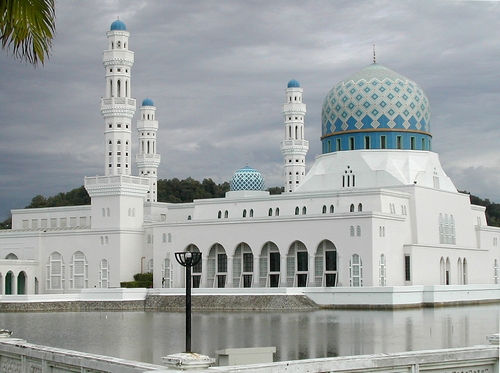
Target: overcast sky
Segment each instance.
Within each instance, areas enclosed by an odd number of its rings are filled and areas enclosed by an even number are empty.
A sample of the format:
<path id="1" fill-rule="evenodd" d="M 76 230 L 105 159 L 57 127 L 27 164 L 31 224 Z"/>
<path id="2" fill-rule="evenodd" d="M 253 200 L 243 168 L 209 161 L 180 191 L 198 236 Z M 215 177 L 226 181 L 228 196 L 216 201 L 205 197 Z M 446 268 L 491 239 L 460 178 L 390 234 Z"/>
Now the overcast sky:
<path id="1" fill-rule="evenodd" d="M 132 71 L 132 95 L 140 104 L 146 96 L 155 102 L 160 127 L 157 148 L 162 157 L 158 178 L 211 178 L 218 183 L 226 181 L 240 168 L 248 165 L 262 172 L 268 187 L 282 185 L 282 156 L 279 149 L 284 132 L 282 110 L 287 82 L 294 77 L 300 82 L 307 107 L 305 134 L 311 145 L 306 162 L 309 170 L 320 151 L 322 101 L 331 88 L 343 79 L 372 63 L 372 45 L 376 44 L 377 62 L 413 80 L 423 88 L 430 101 L 433 150 L 439 154 L 443 167 L 458 188 L 500 203 L 500 3 L 468 1 L 278 1 L 172 1 L 112 0 L 79 1 L 59 0 L 56 5 L 57 18 L 53 52 L 46 64 L 36 69 L 12 58 L 4 51 L 0 53 L 0 220 L 7 218 L 10 209 L 25 207 L 35 195 L 51 196 L 83 185 L 84 176 L 104 175 L 104 122 L 100 114 L 100 99 L 105 90 L 102 52 L 107 46 L 106 32 L 119 15 L 130 33 L 129 48 L 136 53 Z M 138 110 L 134 122 L 133 140 L 137 139 L 135 127 Z"/>

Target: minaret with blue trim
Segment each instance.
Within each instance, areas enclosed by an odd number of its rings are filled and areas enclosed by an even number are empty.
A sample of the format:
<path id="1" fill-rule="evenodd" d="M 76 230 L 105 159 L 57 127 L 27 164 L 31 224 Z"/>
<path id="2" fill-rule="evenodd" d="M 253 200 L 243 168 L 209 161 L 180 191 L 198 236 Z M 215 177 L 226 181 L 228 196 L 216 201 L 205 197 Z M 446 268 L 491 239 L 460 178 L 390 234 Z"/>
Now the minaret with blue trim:
<path id="1" fill-rule="evenodd" d="M 116 20 L 111 25 L 110 29 L 107 33 L 108 43 L 108 49 L 103 52 L 103 64 L 105 68 L 105 79 L 106 83 L 105 96 L 101 100 L 101 113 L 105 121 L 105 175 L 131 175 L 131 124 L 136 108 L 136 101 L 131 96 L 131 69 L 134 63 L 134 53 L 128 49 L 128 41 L 130 34 L 121 20 Z"/>
<path id="2" fill-rule="evenodd" d="M 293 192 L 300 184 L 305 175 L 305 158 L 309 148 L 308 140 L 304 140 L 304 119 L 306 111 L 306 106 L 302 101 L 302 96 L 303 90 L 297 80 L 293 79 L 288 82 L 287 88 L 285 89 L 286 97 L 286 101 L 283 105 L 283 110 L 285 133 L 285 137 L 280 146 L 281 152 L 284 157 L 284 192 Z"/>
<path id="3" fill-rule="evenodd" d="M 147 202 L 157 202 L 157 172 L 161 159 L 160 155 L 156 153 L 157 149 L 156 144 L 158 126 L 158 122 L 155 117 L 156 108 L 153 102 L 150 98 L 144 99 L 140 108 L 140 119 L 137 123 L 138 136 L 139 140 L 139 152 L 136 156 L 136 163 L 140 177 L 144 177 L 149 179 L 149 190 L 146 197 Z"/>

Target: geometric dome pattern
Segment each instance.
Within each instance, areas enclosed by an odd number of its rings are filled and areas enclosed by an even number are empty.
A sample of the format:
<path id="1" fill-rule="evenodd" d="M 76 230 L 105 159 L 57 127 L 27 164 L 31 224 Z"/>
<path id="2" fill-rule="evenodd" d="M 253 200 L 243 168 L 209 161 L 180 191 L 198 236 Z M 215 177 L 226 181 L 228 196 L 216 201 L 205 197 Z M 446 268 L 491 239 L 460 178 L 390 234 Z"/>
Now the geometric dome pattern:
<path id="1" fill-rule="evenodd" d="M 430 134 L 430 109 L 429 102 L 424 92 L 416 83 L 401 75 L 380 65 L 374 63 L 366 68 L 342 81 L 329 92 L 324 101 L 322 109 L 322 136 L 334 133 L 341 133 L 345 131 L 359 131 L 379 129 L 402 131 L 421 131 Z"/>
<path id="2" fill-rule="evenodd" d="M 265 183 L 263 178 L 261 174 L 253 168 L 246 166 L 236 172 L 233 176 L 230 181 L 230 191 L 240 191 L 244 190 L 249 191 L 263 191 L 265 187 Z"/>

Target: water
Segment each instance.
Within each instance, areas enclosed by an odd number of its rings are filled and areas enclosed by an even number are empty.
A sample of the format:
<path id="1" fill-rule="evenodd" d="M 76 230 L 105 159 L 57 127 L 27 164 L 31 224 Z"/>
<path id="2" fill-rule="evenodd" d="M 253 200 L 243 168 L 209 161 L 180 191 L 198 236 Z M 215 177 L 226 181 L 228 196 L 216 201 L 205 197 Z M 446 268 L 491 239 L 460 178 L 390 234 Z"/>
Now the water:
<path id="1" fill-rule="evenodd" d="M 499 331 L 499 305 L 464 306 L 462 307 L 387 311 L 383 310 L 324 310 L 304 312 L 194 312 L 192 319 L 192 350 L 215 358 L 215 350 L 227 348 L 277 346 L 276 361 L 322 357 L 342 356 L 470 346 L 488 343 L 486 337 Z M 54 312 L 50 313 L 0 313 L 0 327 L 13 331 L 15 337 L 25 339 L 31 343 L 57 347 L 159 364 L 162 356 L 185 351 L 185 316 L 183 312 Z"/>

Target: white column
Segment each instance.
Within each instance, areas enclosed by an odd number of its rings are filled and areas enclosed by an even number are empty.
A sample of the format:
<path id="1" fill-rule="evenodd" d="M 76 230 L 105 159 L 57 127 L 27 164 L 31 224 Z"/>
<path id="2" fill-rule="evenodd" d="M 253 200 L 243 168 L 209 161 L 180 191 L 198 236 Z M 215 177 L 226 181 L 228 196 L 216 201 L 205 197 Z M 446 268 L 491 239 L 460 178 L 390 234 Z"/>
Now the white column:
<path id="1" fill-rule="evenodd" d="M 201 287 L 205 288 L 208 287 L 208 270 L 207 266 L 208 258 L 204 256 L 202 258 L 202 264 L 201 283 Z"/>
<path id="2" fill-rule="evenodd" d="M 308 252 L 308 282 L 307 286 L 310 287 L 314 287 L 315 285 L 315 265 L 314 267 L 315 261 L 314 262 L 315 255 L 309 254 Z"/>
<path id="3" fill-rule="evenodd" d="M 231 288 L 233 287 L 233 257 L 228 256 L 227 259 L 227 270 L 226 287 Z"/>
<path id="4" fill-rule="evenodd" d="M 287 256 L 280 253 L 280 287 L 287 287 L 287 270 L 286 266 L 287 262 Z"/>
<path id="5" fill-rule="evenodd" d="M 252 287 L 260 287 L 259 278 L 259 256 L 255 255 L 253 255 L 253 266 Z"/>

